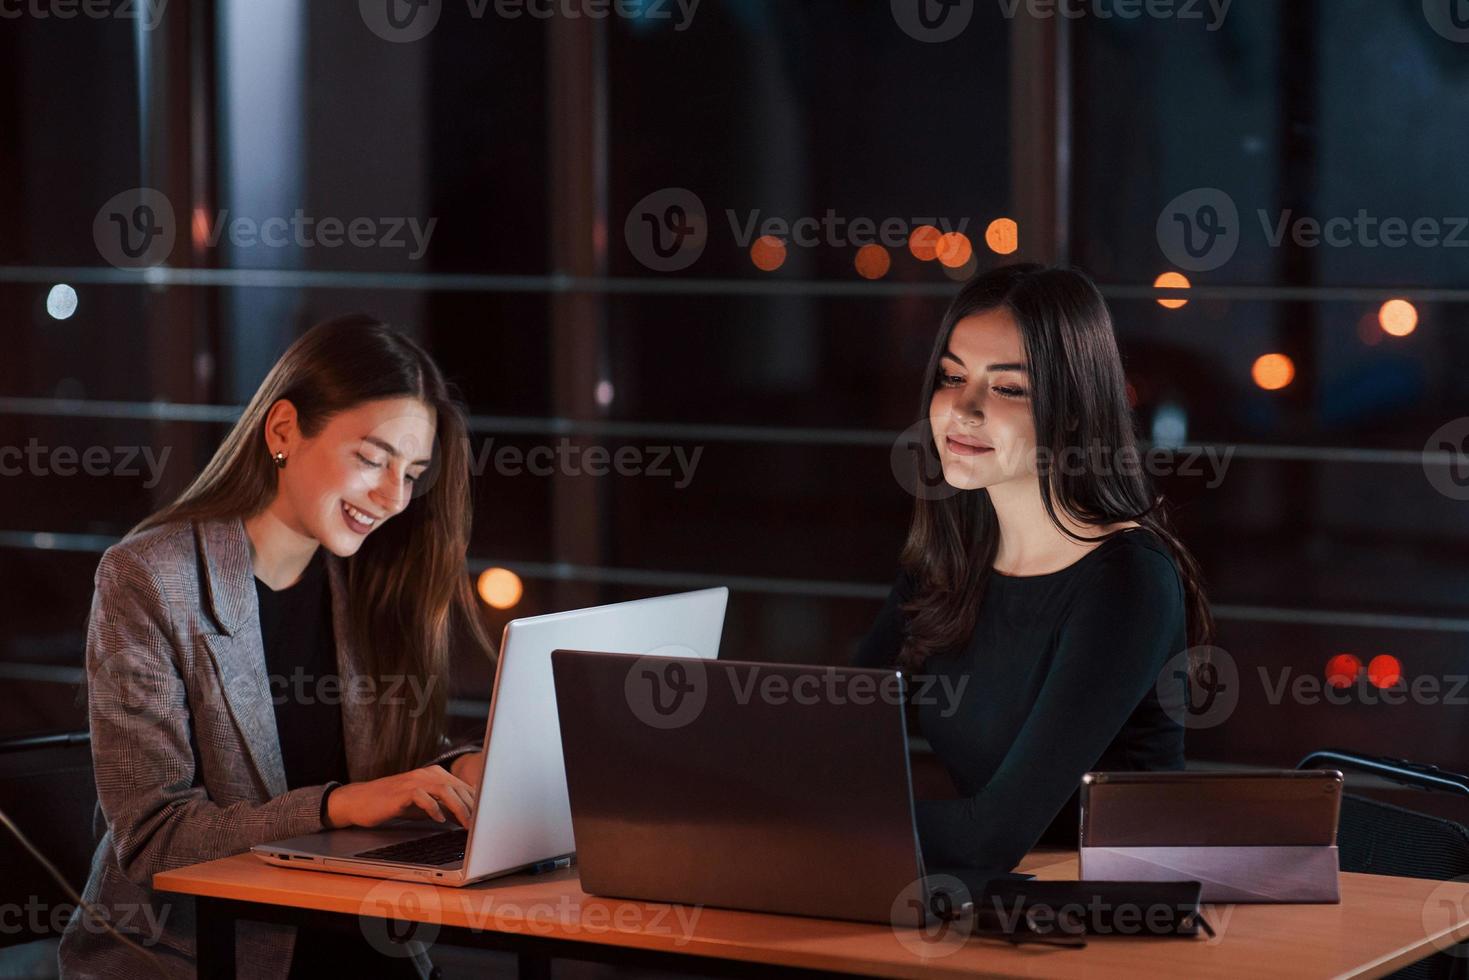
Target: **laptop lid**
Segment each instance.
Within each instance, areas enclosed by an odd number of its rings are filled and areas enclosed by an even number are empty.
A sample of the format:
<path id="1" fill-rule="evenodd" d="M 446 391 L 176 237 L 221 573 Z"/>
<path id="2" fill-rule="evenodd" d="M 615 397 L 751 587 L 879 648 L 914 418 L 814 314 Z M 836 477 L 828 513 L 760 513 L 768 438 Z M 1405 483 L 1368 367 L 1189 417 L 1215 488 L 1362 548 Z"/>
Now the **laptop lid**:
<path id="1" fill-rule="evenodd" d="M 1343 780 L 1340 772 L 1323 770 L 1261 770 L 1243 771 L 1094 772 L 1086 774 L 1082 782 L 1079 844 L 1083 847 L 1160 846 L 1328 846 L 1335 843 Z"/>
<path id="2" fill-rule="evenodd" d="M 926 906 L 909 774 L 902 677 L 897 671 L 614 655 L 559 648 L 551 657 L 582 888 L 604 896 L 901 924 L 921 924 Z"/>
<path id="3" fill-rule="evenodd" d="M 505 630 L 498 661 L 485 739 L 485 768 L 464 867 L 470 880 L 572 853 L 574 844 L 550 659 L 551 652 L 560 647 L 587 647 L 633 654 L 674 653 L 699 661 L 717 657 L 729 590 L 722 587 L 513 620 Z"/>

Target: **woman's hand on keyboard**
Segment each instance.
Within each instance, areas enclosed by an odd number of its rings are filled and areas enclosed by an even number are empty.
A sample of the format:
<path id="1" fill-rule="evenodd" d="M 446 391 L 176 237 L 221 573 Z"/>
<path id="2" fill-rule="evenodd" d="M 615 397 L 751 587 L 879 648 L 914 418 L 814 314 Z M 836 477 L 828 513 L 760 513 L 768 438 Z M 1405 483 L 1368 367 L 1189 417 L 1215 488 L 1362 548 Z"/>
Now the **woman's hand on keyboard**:
<path id="1" fill-rule="evenodd" d="M 397 818 L 426 816 L 442 824 L 451 816 L 462 826 L 468 826 L 473 812 L 475 792 L 466 782 L 438 765 L 431 765 L 403 773 L 365 782 L 346 784 L 332 791 L 327 801 L 329 825 L 333 827 L 373 827 Z"/>

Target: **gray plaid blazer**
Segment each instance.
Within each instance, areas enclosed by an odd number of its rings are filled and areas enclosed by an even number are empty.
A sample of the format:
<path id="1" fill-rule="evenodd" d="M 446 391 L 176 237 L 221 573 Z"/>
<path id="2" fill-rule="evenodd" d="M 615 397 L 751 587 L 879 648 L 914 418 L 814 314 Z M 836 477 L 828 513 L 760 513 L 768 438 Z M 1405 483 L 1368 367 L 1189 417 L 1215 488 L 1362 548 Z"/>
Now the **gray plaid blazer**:
<path id="1" fill-rule="evenodd" d="M 195 970 L 193 899 L 152 889 L 153 874 L 246 851 L 255 844 L 321 831 L 322 786 L 287 789 L 264 657 L 249 542 L 242 520 L 181 522 L 150 529 L 108 548 L 98 565 L 87 634 L 86 661 L 91 742 L 99 801 L 94 823 L 99 839 L 83 898 L 161 960 L 171 977 L 193 977 Z M 74 914 L 60 944 L 59 963 L 63 977 L 153 978 L 158 968 L 79 913 Z M 238 975 L 243 978 L 278 978 L 287 975 L 296 937 L 294 927 L 242 923 L 237 932 Z M 370 707 L 354 697 L 341 698 L 347 766 L 353 780 L 365 778 L 374 734 Z M 327 555 L 338 663 L 344 692 L 363 669 L 345 638 L 346 602 L 343 560 Z M 445 765 L 474 746 L 448 747 L 433 762 Z"/>

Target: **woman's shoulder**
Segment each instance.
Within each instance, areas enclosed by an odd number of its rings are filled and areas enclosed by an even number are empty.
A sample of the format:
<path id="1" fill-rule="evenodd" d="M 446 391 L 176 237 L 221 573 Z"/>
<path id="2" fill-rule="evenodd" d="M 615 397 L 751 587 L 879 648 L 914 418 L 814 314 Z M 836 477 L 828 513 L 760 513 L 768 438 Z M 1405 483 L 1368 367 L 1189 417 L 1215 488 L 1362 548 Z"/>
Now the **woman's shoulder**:
<path id="1" fill-rule="evenodd" d="M 103 555 L 103 561 L 133 559 L 148 567 L 166 567 L 193 561 L 196 551 L 194 522 L 190 520 L 174 520 L 150 526 L 130 533 L 108 548 Z"/>
<path id="2" fill-rule="evenodd" d="M 1169 565 L 1173 564 L 1172 551 L 1160 535 L 1150 528 L 1139 525 L 1124 525 L 1114 529 L 1112 535 L 1104 544 L 1111 544 L 1116 551 L 1137 556 L 1152 554 L 1164 559 Z"/>
<path id="3" fill-rule="evenodd" d="M 1157 533 L 1146 527 L 1137 526 L 1118 530 L 1091 554 L 1090 588 L 1085 591 L 1089 599 L 1107 602 L 1142 590 L 1154 597 L 1174 595 L 1181 603 L 1183 599 L 1182 577 L 1171 549 Z"/>
<path id="4" fill-rule="evenodd" d="M 212 522 L 184 518 L 163 522 L 131 532 L 104 551 L 97 567 L 94 581 L 97 587 L 124 585 L 145 593 L 155 591 L 176 596 L 186 591 L 198 591 L 204 552 L 203 536 L 209 535 Z"/>

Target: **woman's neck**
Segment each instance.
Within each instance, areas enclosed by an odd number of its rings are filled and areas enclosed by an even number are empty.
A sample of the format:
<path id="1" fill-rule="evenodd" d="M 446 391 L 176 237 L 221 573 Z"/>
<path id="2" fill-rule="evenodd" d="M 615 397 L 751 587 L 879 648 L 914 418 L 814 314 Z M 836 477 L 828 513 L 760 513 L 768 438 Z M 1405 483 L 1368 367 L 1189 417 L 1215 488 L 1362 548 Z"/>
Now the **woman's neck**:
<path id="1" fill-rule="evenodd" d="M 273 504 L 259 513 L 245 520 L 245 529 L 251 544 L 253 574 L 275 592 L 288 588 L 298 581 L 320 545 L 315 539 L 293 529 L 281 518 Z"/>
<path id="2" fill-rule="evenodd" d="M 1097 547 L 1098 543 L 1076 541 L 1058 528 L 1045 508 L 1039 481 L 1013 480 L 988 489 L 999 527 L 999 542 L 993 568 L 1002 574 L 1023 576 L 1047 574 L 1066 568 Z M 1075 533 L 1093 537 L 1105 529 L 1076 522 L 1057 504 L 1056 513 L 1063 525 Z"/>

